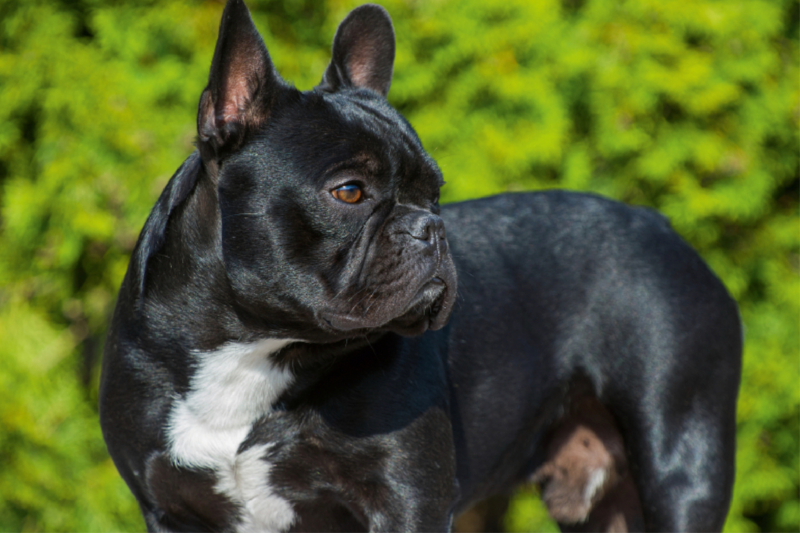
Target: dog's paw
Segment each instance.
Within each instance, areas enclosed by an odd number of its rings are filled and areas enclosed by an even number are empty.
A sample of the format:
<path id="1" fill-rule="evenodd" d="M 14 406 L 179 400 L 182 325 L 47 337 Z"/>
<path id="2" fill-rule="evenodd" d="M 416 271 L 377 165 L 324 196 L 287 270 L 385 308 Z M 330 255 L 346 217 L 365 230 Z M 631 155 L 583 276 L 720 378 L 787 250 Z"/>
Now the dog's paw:
<path id="1" fill-rule="evenodd" d="M 561 523 L 574 524 L 586 522 L 595 504 L 611 489 L 617 484 L 620 478 L 620 467 L 601 438 L 589 427 L 582 425 L 575 425 L 565 434 L 559 435 L 550 450 L 547 461 L 532 476 L 531 481 L 540 486 L 542 498 L 552 518 Z"/>

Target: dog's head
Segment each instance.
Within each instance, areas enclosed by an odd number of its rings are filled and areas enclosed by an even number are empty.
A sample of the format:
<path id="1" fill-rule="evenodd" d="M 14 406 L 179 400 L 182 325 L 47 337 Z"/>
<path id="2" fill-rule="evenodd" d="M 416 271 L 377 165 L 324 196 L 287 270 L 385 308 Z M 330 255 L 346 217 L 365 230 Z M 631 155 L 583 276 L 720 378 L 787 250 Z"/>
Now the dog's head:
<path id="1" fill-rule="evenodd" d="M 242 0 L 230 0 L 224 11 L 208 85 L 201 95 L 198 117 L 198 146 L 206 172 L 217 182 L 225 268 L 238 305 L 254 316 L 264 317 L 310 340 L 339 339 L 382 328 L 410 335 L 444 326 L 452 310 L 456 292 L 456 276 L 438 206 L 441 173 L 409 124 L 386 100 L 392 75 L 395 44 L 391 19 L 382 7 L 367 4 L 351 12 L 340 25 L 334 38 L 331 62 L 316 89 L 302 93 L 283 81 L 276 70 Z"/>

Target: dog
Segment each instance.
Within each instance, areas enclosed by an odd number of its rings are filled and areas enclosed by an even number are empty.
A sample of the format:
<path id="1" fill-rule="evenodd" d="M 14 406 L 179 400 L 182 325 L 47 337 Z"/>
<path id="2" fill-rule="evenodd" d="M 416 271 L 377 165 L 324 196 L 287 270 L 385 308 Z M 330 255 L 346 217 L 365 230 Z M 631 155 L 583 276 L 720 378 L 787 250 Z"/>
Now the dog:
<path id="1" fill-rule="evenodd" d="M 330 64 L 315 89 L 301 93 L 280 78 L 242 0 L 227 1 L 209 76 L 198 107 L 197 148 L 172 177 L 144 225 L 119 293 L 104 352 L 100 397 L 100 422 L 111 457 L 139 503 L 149 531 L 448 531 L 457 515 L 476 502 L 524 483 L 538 483 L 548 509 L 564 530 L 720 531 L 729 507 L 734 476 L 735 411 L 740 375 L 742 338 L 737 306 L 715 275 L 659 214 L 592 195 L 558 191 L 510 194 L 439 207 L 442 174 L 408 122 L 387 103 L 396 44 L 390 17 L 382 7 L 366 4 L 349 13 L 335 33 Z"/>

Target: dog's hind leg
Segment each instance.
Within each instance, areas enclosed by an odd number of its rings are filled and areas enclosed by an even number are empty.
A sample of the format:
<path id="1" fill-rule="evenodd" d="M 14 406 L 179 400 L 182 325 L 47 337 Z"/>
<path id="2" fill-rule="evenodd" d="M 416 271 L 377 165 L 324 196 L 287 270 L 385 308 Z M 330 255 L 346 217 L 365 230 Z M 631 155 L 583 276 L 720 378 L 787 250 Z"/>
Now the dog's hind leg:
<path id="1" fill-rule="evenodd" d="M 645 370 L 628 372 L 626 379 L 606 380 L 603 389 L 603 398 L 614 414 L 624 438 L 630 471 L 641 498 L 645 529 L 649 531 L 720 531 L 724 525 L 731 499 L 735 472 L 736 408 L 741 362 L 741 339 L 735 307 L 720 302 L 698 290 L 698 302 L 672 317 L 672 323 L 652 328 L 649 335 L 636 346 L 645 355 Z M 666 326 L 671 326 L 675 334 L 665 335 Z"/>
<path id="2" fill-rule="evenodd" d="M 735 391 L 721 386 L 722 379 L 706 378 L 706 386 L 673 386 L 666 390 L 651 385 L 650 390 L 635 404 L 630 404 L 628 415 L 618 418 L 626 424 L 622 431 L 626 437 L 630 470 L 642 502 L 646 531 L 720 531 L 728 513 L 734 478 L 735 434 Z M 653 394 L 663 397 L 658 402 L 652 401 Z"/>

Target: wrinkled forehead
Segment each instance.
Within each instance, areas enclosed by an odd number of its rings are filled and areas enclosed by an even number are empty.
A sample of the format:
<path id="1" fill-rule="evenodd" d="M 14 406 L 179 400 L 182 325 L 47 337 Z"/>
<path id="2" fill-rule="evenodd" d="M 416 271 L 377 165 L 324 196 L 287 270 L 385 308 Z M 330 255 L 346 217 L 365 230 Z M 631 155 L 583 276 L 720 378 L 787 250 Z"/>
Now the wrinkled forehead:
<path id="1" fill-rule="evenodd" d="M 311 92 L 303 94 L 298 102 L 274 118 L 276 123 L 266 139 L 288 163 L 298 166 L 296 170 L 311 179 L 325 180 L 331 173 L 344 170 L 355 171 L 379 182 L 380 186 L 402 191 L 406 194 L 418 195 L 423 199 L 429 199 L 443 183 L 441 173 L 435 162 L 425 151 L 416 133 L 406 120 L 382 98 L 369 90 L 329 93 Z"/>

